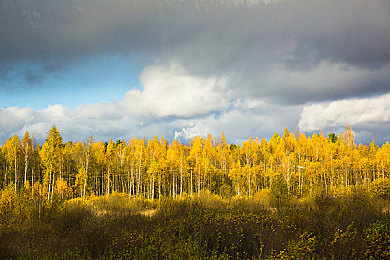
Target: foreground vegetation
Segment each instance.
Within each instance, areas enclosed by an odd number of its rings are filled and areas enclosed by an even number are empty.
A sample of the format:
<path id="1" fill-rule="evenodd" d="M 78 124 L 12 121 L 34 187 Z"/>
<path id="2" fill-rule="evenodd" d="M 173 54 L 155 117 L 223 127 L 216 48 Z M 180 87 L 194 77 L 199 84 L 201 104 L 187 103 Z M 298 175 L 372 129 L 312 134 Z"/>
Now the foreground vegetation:
<path id="1" fill-rule="evenodd" d="M 109 196 L 87 196 L 62 202 L 56 197 L 50 202 L 44 197 L 31 197 L 28 190 L 23 190 L 17 195 L 11 185 L 1 192 L 0 229 L 0 258 L 31 258 L 35 259 L 54 258 L 88 259 L 95 258 L 154 259 L 321 259 L 390 259 L 390 234 L 389 201 L 373 195 L 363 187 L 354 187 L 332 195 L 318 194 L 312 198 L 300 199 L 283 196 L 275 189 L 261 191 L 251 198 L 234 197 L 223 199 L 204 190 L 197 197 L 165 198 L 158 200 L 141 199 L 130 197 L 126 194 L 114 193 Z"/>
<path id="2" fill-rule="evenodd" d="M 347 125 L 344 135 L 329 134 L 327 138 L 321 133 L 308 137 L 298 131 L 294 135 L 286 129 L 281 137 L 276 133 L 269 141 L 250 138 L 241 144 L 228 144 L 223 133 L 219 142 L 210 135 L 206 138 L 196 137 L 186 145 L 174 140 L 170 144 L 162 137 L 149 140 L 133 138 L 128 141 L 97 142 L 91 138 L 86 142 L 64 142 L 56 126 L 52 127 L 41 148 L 27 132 L 22 140 L 16 135 L 8 139 L 0 149 L 0 259 L 14 258 L 27 259 L 63 258 L 78 259 L 111 258 L 140 259 L 385 259 L 390 259 L 390 146 L 388 142 L 380 147 L 373 142 L 367 145 L 355 145 L 353 130 Z"/>

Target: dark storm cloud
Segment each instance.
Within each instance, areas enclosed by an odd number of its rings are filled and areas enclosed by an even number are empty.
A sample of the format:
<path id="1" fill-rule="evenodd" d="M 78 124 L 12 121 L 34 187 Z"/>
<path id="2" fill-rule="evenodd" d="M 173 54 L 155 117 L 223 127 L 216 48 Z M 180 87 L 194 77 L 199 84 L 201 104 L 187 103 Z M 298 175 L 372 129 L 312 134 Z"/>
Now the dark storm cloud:
<path id="1" fill-rule="evenodd" d="M 51 1 L 41 0 L 1 1 L 1 14 L 0 19 L 2 40 L 0 45 L 2 50 L 0 54 L 1 59 L 10 61 L 27 60 L 55 62 L 75 59 L 104 52 L 112 52 L 135 51 L 147 48 L 155 43 L 155 37 L 160 29 L 158 21 L 155 17 L 157 13 L 144 1 L 97 1 L 93 0 L 81 1 L 65 1 L 55 0 Z"/>
<path id="2" fill-rule="evenodd" d="M 368 1 L 364 0 L 326 1 L 299 0 L 291 1 L 254 1 L 200 1 L 190 0 L 186 1 L 100 0 L 68 1 L 52 0 L 0 0 L 0 61 L 12 64 L 26 60 L 43 64 L 45 73 L 76 63 L 84 58 L 105 53 L 116 53 L 141 56 L 145 65 L 152 63 L 167 64 L 172 60 L 181 64 L 192 73 L 202 76 L 223 76 L 230 79 L 229 86 L 236 91 L 238 96 L 256 96 L 270 99 L 279 103 L 302 104 L 319 100 L 323 101 L 354 97 L 361 95 L 376 95 L 390 91 L 390 2 L 383 0 Z M 330 85 L 323 81 L 329 76 L 328 70 L 334 70 L 333 77 L 340 77 L 336 85 Z M 309 78 L 305 82 L 295 81 L 296 77 Z"/>

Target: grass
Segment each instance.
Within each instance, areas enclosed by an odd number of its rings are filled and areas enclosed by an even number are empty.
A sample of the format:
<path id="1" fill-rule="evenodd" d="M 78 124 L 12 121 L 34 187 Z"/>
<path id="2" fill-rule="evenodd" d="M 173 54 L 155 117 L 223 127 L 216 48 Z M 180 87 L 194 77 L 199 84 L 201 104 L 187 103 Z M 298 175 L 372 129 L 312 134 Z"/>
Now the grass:
<path id="1" fill-rule="evenodd" d="M 349 259 L 353 258 L 370 259 L 386 259 L 390 252 L 388 240 L 390 236 L 390 221 L 388 217 L 388 201 L 378 198 L 373 198 L 367 193 L 358 190 L 351 193 L 331 196 L 321 195 L 303 200 L 291 199 L 273 206 L 269 191 L 264 191 L 251 198 L 236 198 L 224 199 L 204 191 L 199 197 L 186 197 L 174 199 L 166 198 L 154 201 L 130 197 L 126 194 L 115 193 L 108 197 L 98 197 L 94 196 L 69 200 L 64 202 L 56 201 L 42 205 L 39 214 L 35 211 L 39 209 L 33 201 L 24 205 L 15 197 L 8 204 L 7 214 L 3 213 L 0 225 L 0 259 L 51 259 L 55 258 L 78 259 L 99 259 L 103 258 L 128 259 L 283 259 Z"/>

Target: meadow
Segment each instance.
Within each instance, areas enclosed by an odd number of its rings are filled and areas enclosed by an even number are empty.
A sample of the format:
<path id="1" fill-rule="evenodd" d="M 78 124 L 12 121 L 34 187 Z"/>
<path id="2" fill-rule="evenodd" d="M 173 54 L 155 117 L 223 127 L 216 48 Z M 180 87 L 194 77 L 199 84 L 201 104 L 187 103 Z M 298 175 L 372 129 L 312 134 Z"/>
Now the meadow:
<path id="1" fill-rule="evenodd" d="M 11 186 L 1 192 L 0 231 L 0 259 L 7 259 L 196 259 L 390 259 L 390 234 L 389 201 L 377 196 L 363 187 L 354 187 L 335 194 L 317 194 L 311 198 L 299 199 L 292 197 L 281 198 L 276 190 L 264 190 L 249 198 L 233 196 L 228 198 L 223 198 L 205 191 L 196 196 L 185 195 L 180 198 L 162 198 L 158 200 L 141 199 L 122 193 L 114 193 L 109 196 L 89 196 L 62 201 L 55 197 L 51 202 L 39 197 L 27 199 L 27 191 L 16 194 Z"/>

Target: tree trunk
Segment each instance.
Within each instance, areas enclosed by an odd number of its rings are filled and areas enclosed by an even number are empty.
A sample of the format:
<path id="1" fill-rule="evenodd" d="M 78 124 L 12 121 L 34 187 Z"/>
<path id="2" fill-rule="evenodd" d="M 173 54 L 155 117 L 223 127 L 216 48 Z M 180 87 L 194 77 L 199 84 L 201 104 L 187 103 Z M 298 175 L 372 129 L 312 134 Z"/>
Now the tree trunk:
<path id="1" fill-rule="evenodd" d="M 141 177 L 141 172 L 139 167 L 138 173 L 138 177 L 137 188 L 137 196 L 139 196 L 140 192 Z"/>
<path id="2" fill-rule="evenodd" d="M 190 188 L 191 192 L 191 196 L 193 196 L 193 172 L 191 168 L 191 179 L 190 183 L 191 187 Z"/>
<path id="3" fill-rule="evenodd" d="M 182 160 L 181 162 L 181 173 L 180 180 L 181 178 L 180 183 L 180 198 L 182 196 L 183 188 L 183 171 Z"/>
<path id="4" fill-rule="evenodd" d="M 129 196 L 131 195 L 131 191 L 130 180 L 130 172 L 127 168 L 128 177 L 127 184 L 128 190 L 127 188 Z"/>
<path id="5" fill-rule="evenodd" d="M 32 166 L 31 184 L 32 192 L 32 196 L 34 196 L 34 169 Z"/>
<path id="6" fill-rule="evenodd" d="M 109 184 L 110 180 L 110 170 L 108 167 L 107 181 L 107 185 L 106 189 L 107 189 L 106 193 L 108 197 L 110 194 L 110 182 Z"/>
<path id="7" fill-rule="evenodd" d="M 52 185 L 51 200 L 52 202 L 54 192 L 55 182 L 55 172 L 53 172 L 53 175 L 52 182 L 53 180 Z"/>
<path id="8" fill-rule="evenodd" d="M 27 179 L 28 162 L 28 154 L 26 151 L 25 162 L 24 177 L 24 184 L 26 183 Z"/>
<path id="9" fill-rule="evenodd" d="M 152 181 L 152 200 L 154 200 L 155 194 L 155 177 L 153 174 Z"/>
<path id="10" fill-rule="evenodd" d="M 159 175 L 159 199 L 161 199 L 161 172 Z"/>
<path id="11" fill-rule="evenodd" d="M 239 178 L 237 178 L 237 195 L 240 196 L 240 187 Z"/>
<path id="12" fill-rule="evenodd" d="M 175 186 L 175 170 L 173 170 L 172 173 L 172 196 L 174 199 L 176 195 Z"/>
<path id="13" fill-rule="evenodd" d="M 17 161 L 16 150 L 15 153 L 14 163 L 15 177 L 15 193 L 17 190 Z"/>
<path id="14" fill-rule="evenodd" d="M 198 197 L 200 195 L 201 183 L 200 184 L 201 178 L 201 168 L 199 165 L 198 176 Z"/>
<path id="15" fill-rule="evenodd" d="M 249 165 L 248 175 L 249 173 L 248 182 L 248 194 L 250 198 L 251 195 L 251 170 Z"/>
<path id="16" fill-rule="evenodd" d="M 49 200 L 50 199 L 51 185 L 51 177 L 52 179 L 51 169 L 49 172 L 49 179 L 48 188 L 48 192 L 47 199 Z"/>
<path id="17" fill-rule="evenodd" d="M 83 196 L 85 196 L 86 188 L 87 181 L 87 177 L 86 175 L 84 179 L 83 192 Z"/>
<path id="18" fill-rule="evenodd" d="M 104 172 L 102 169 L 101 174 L 101 195 L 104 195 Z"/>
<path id="19" fill-rule="evenodd" d="M 131 181 L 132 191 L 132 195 L 135 196 L 135 180 L 134 171 L 132 167 L 131 169 Z"/>

